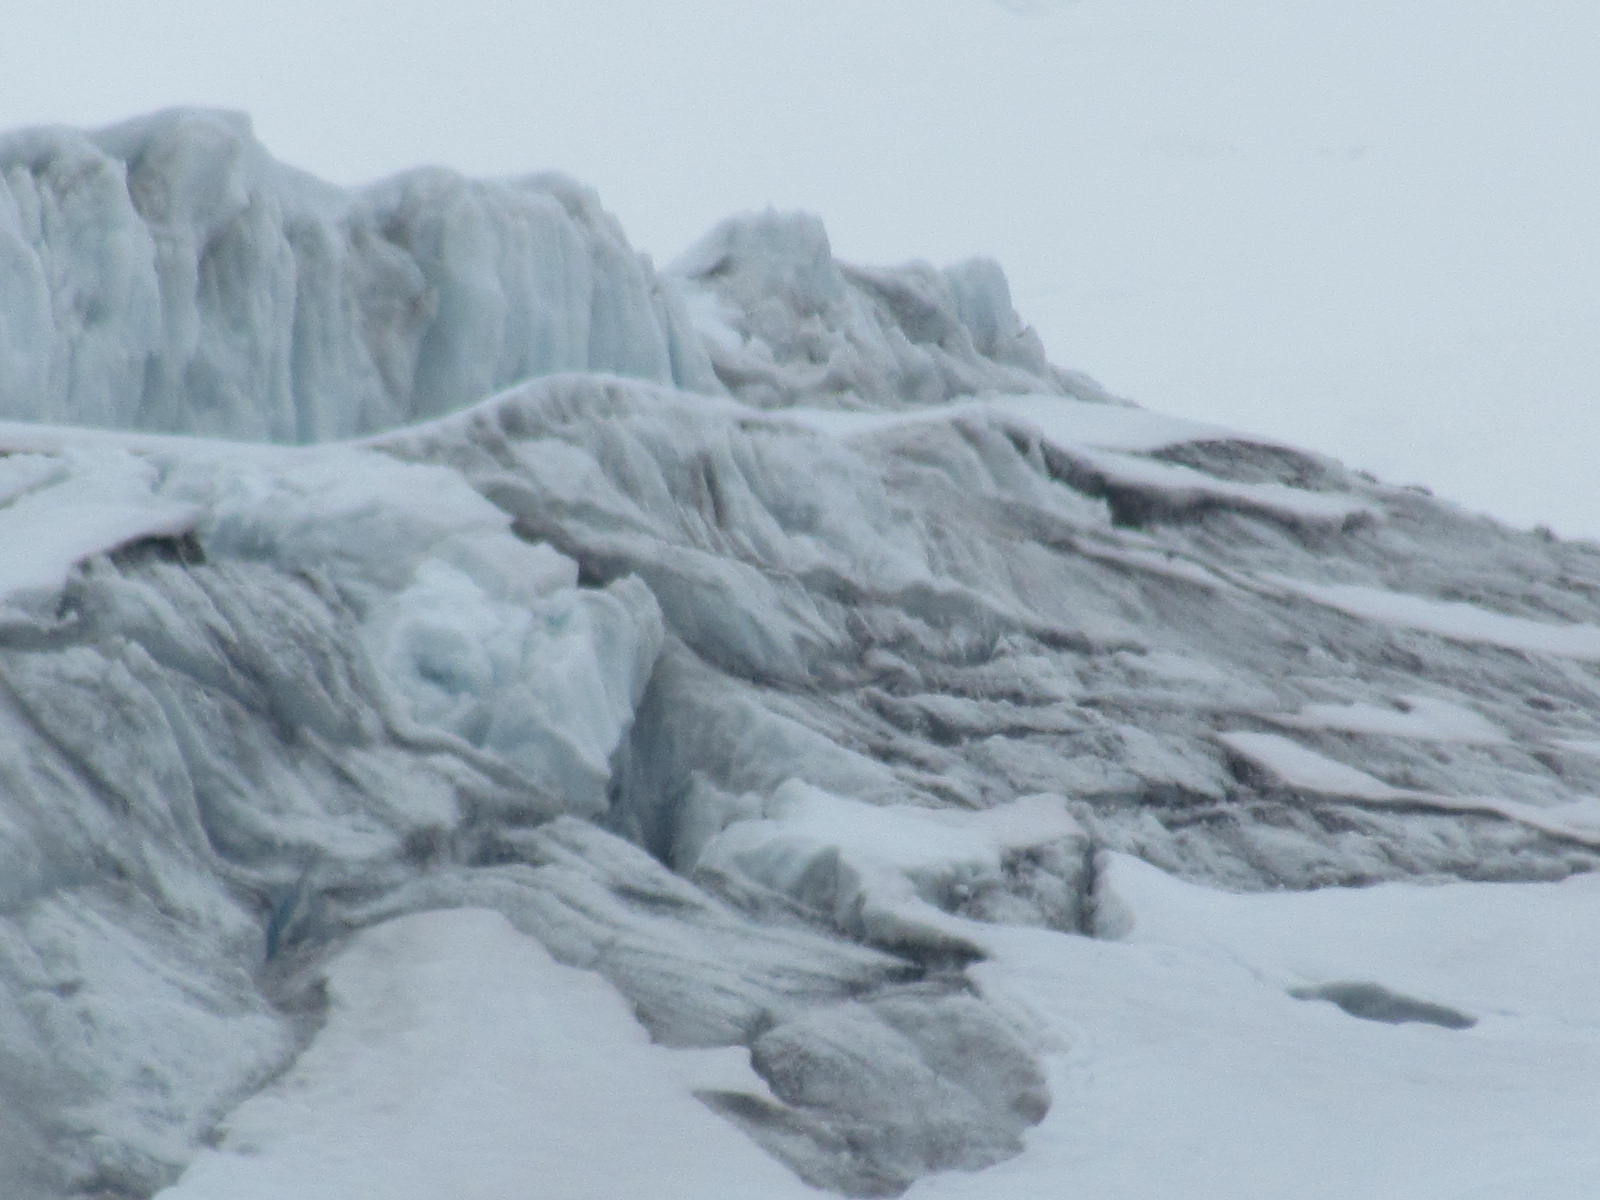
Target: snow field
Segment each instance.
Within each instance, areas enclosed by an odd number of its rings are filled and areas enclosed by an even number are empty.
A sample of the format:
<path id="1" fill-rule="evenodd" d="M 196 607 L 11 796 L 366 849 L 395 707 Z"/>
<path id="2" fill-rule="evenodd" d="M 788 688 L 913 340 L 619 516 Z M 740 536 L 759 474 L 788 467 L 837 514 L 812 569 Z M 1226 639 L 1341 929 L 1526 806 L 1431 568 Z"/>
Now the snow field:
<path id="1" fill-rule="evenodd" d="M 619 995 L 594 973 L 562 966 L 495 912 L 462 908 L 401 918 L 361 933 L 327 968 L 331 1010 L 327 1022 L 287 1074 L 229 1115 L 219 1147 L 202 1152 L 177 1184 L 157 1194 L 162 1200 L 338 1200 L 367 1195 L 392 1200 L 528 1200 L 610 1200 L 633 1195 L 689 1200 L 718 1196 L 819 1197 L 691 1095 L 691 1087 L 729 1080 L 725 1057 L 654 1047 Z"/>
<path id="2" fill-rule="evenodd" d="M 1600 918 L 1600 881 L 1581 876 L 1559 884 L 1394 884 L 1296 894 L 1234 895 L 1183 883 L 1137 860 L 1111 855 L 1102 867 L 1102 904 L 1116 907 L 1124 928 L 1118 940 L 1094 940 L 1037 930 L 995 929 L 985 941 L 993 957 L 973 970 L 986 999 L 1024 1015 L 1062 1047 L 1051 1061 L 1055 1104 L 1021 1156 L 975 1177 L 948 1175 L 923 1180 L 908 1195 L 916 1200 L 1010 1200 L 1075 1192 L 1126 1200 L 1179 1193 L 1194 1200 L 1388 1200 L 1484 1200 L 1512 1194 L 1546 1200 L 1578 1200 L 1591 1194 L 1600 1151 L 1592 1129 L 1600 1067 L 1600 966 L 1583 948 Z M 1409 998 L 1461 1010 L 1477 1020 L 1467 1030 L 1361 1020 L 1324 1001 L 1294 999 L 1289 991 L 1337 982 L 1373 983 Z"/>
<path id="3" fill-rule="evenodd" d="M 908 1196 L 1016 1200 L 1081 1188 L 1117 1200 L 1143 1200 L 1180 1184 L 1196 1200 L 1407 1196 L 1416 1200 L 1487 1199 L 1508 1184 L 1535 1200 L 1579 1200 L 1600 1163 L 1591 1125 L 1600 1052 L 1600 965 L 1572 951 L 1600 919 L 1600 885 L 1581 876 L 1559 884 L 1386 886 L 1277 895 L 1233 895 L 1180 882 L 1139 861 L 1112 854 L 1101 864 L 1100 902 L 1119 926 L 1112 941 L 1017 927 L 977 926 L 990 959 L 972 969 L 983 995 L 1046 1048 L 1056 1102 L 1020 1156 L 976 1174 L 950 1173 L 919 1181 Z M 671 1198 L 817 1196 L 691 1096 L 696 1085 L 763 1091 L 735 1052 L 674 1051 L 652 1046 L 619 997 L 594 974 L 558 965 L 494 913 L 458 909 L 403 918 L 365 931 L 327 967 L 331 1008 L 326 1024 L 286 1075 L 229 1116 L 222 1135 L 159 1200 L 345 1200 L 352 1195 L 499 1200 L 531 1194 L 582 1200 L 641 1194 Z M 1365 1020 L 1291 992 L 1335 983 L 1373 983 L 1403 998 L 1461 1010 L 1475 1021 L 1468 1029 Z"/>

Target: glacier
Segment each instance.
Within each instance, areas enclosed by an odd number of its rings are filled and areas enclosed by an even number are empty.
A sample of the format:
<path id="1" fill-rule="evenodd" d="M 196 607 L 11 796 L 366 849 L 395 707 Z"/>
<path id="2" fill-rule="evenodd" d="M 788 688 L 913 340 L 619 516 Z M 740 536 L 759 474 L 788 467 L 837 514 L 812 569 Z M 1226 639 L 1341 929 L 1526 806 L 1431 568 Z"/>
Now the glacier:
<path id="1" fill-rule="evenodd" d="M 344 192 L 276 163 L 237 115 L 181 109 L 98 131 L 24 130 L 0 149 L 0 1192 L 12 1197 L 600 1196 L 1038 1196 L 1065 1184 L 1135 1198 L 1187 1177 L 1199 1196 L 1460 1196 L 1473 1178 L 1533 1180 L 1555 1198 L 1594 1161 L 1595 972 L 1581 947 L 1600 903 L 1600 547 L 1517 531 L 1291 446 L 1139 409 L 1049 362 L 992 261 L 870 269 L 837 262 L 817 218 L 768 212 L 731 218 L 662 270 L 634 252 L 592 192 L 557 176 L 482 183 L 432 169 Z"/>
<path id="2" fill-rule="evenodd" d="M 560 370 L 604 370 L 697 388 L 712 378 L 698 339 L 590 191 L 557 175 L 482 184 L 439 170 L 420 170 L 356 194 L 341 192 L 272 161 L 235 114 L 179 110 L 94 133 L 40 130 L 10 134 L 0 146 L 0 259 L 6 274 L 7 317 L 0 390 L 8 416 L 300 442 L 342 437 L 449 410 L 526 376 Z"/>

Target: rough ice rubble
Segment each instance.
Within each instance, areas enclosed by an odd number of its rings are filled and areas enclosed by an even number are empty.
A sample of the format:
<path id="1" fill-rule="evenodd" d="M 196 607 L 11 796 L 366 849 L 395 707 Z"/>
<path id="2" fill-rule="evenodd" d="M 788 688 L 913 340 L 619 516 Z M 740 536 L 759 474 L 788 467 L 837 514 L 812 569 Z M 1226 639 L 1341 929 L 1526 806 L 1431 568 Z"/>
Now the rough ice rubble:
<path id="1" fill-rule="evenodd" d="M 624 756 L 615 821 L 699 883 L 773 918 L 807 918 L 881 939 L 885 947 L 949 953 L 944 917 L 907 878 L 874 867 L 872 889 L 844 846 L 784 827 L 782 802 L 806 785 L 882 804 L 949 802 L 981 808 L 1047 786 L 1073 796 L 1073 811 L 1101 845 L 1125 845 L 1191 874 L 1239 883 L 1356 881 L 1399 873 L 1564 871 L 1583 861 L 1583 843 L 1463 802 L 1452 825 L 1365 812 L 1312 789 L 1283 793 L 1239 775 L 1213 736 L 1230 712 L 1269 722 L 1344 698 L 1415 695 L 1419 673 L 1445 709 L 1491 714 L 1539 747 L 1541 735 L 1472 675 L 1480 660 L 1428 644 L 1432 665 L 1385 630 L 1352 630 L 1320 613 L 1272 604 L 1279 590 L 1256 575 L 1263 561 L 1317 562 L 1334 537 L 1356 572 L 1420 536 L 1412 502 L 1295 455 L 1242 455 L 1227 466 L 1254 483 L 1260 457 L 1297 489 L 1310 482 L 1382 509 L 1385 519 L 1345 529 L 1284 520 L 1257 507 L 1151 519 L 1144 529 L 1118 528 L 1106 506 L 1052 470 L 1046 431 L 981 404 L 936 419 L 833 432 L 614 382 L 566 378 L 531 385 L 463 417 L 374 442 L 407 459 L 451 462 L 515 515 L 520 529 L 564 547 L 596 582 L 637 572 L 660 595 L 673 641 L 655 672 Z M 1473 747 L 1454 769 L 1421 747 L 1429 731 L 1388 729 L 1342 747 L 1454 782 L 1457 797 L 1485 783 L 1572 796 L 1576 768 L 1563 758 L 1558 786 L 1520 750 Z M 865 1187 L 871 1178 L 842 1165 L 827 1123 L 735 1104 L 727 1110 L 810 1178 Z M 1035 855 L 1033 866 L 997 878 L 1007 919 L 1040 920 L 1039 877 L 1068 892 L 1085 878 Z M 855 1013 L 799 1025 L 853 1063 Z M 1500 686 L 1548 692 L 1545 663 L 1495 661 Z M 771 839 L 773 871 L 713 850 Z M 886 1112 L 884 1162 L 906 1163 Z M 1229 822 L 1226 808 L 1242 802 L 1270 818 Z M 1522 549 L 1484 538 L 1487 559 Z M 532 463 L 560 464 L 559 472 L 515 472 Z M 1310 733 L 1323 741 L 1350 735 L 1330 728 Z M 709 615 L 685 601 L 714 596 Z M 1284 659 L 1305 664 L 1285 678 Z"/>
<path id="2" fill-rule="evenodd" d="M 972 260 L 941 271 L 919 263 L 890 272 L 849 266 L 834 260 L 823 224 L 813 215 L 768 212 L 727 219 L 669 266 L 667 275 L 680 285 L 722 382 L 740 398 L 762 409 L 816 401 L 847 407 L 926 405 L 980 392 L 1078 391 L 1105 398 L 1091 380 L 1059 371 L 1048 363 L 1037 335 L 1017 320 L 1003 272 L 990 260 Z"/>
<path id="3" fill-rule="evenodd" d="M 1582 767 L 1563 755 L 1559 783 L 1539 757 L 1550 744 L 1515 701 L 1552 692 L 1547 661 L 1482 659 L 1468 646 L 1405 642 L 1387 628 L 1351 628 L 1343 617 L 1283 606 L 1261 563 L 1321 561 L 1336 544 L 1345 570 L 1393 569 L 1395 546 L 1414 547 L 1425 526 L 1411 499 L 1335 475 L 1357 502 L 1382 508 L 1385 520 L 1331 529 L 1274 519 L 1258 509 L 1187 516 L 1131 531 L 1051 469 L 1036 429 L 978 404 L 937 419 L 815 435 L 791 422 L 718 406 L 707 410 L 610 381 L 560 379 L 523 389 L 460 419 L 376 442 L 407 458 L 451 461 L 517 516 L 520 527 L 565 547 L 596 581 L 635 572 L 680 589 L 686 562 L 703 563 L 717 616 L 666 617 L 678 644 L 659 665 L 630 740 L 616 818 L 661 856 L 752 911 L 807 916 L 902 947 L 950 951 L 943 918 L 905 877 L 852 861 L 841 833 L 820 840 L 785 824 L 786 800 L 812 786 L 891 805 L 945 800 L 981 808 L 1042 785 L 1060 788 L 1095 841 L 1128 846 L 1186 873 L 1244 884 L 1352 881 L 1403 874 L 1563 872 L 1584 862 L 1585 840 L 1557 823 L 1561 795 L 1580 795 Z M 1317 788 L 1279 790 L 1236 770 L 1214 735 L 1235 715 L 1279 726 L 1284 718 L 1416 695 L 1419 678 L 1432 691 L 1423 709 L 1514 728 L 1517 750 L 1471 738 L 1454 762 L 1433 752 L 1434 726 L 1343 729 L 1332 719 L 1305 731 L 1335 755 L 1362 755 L 1452 786 L 1457 802 L 1448 822 L 1367 812 Z M 830 1142 L 790 1118 L 751 1131 L 816 1173 Z M 1488 781 L 1540 800 L 1544 823 L 1505 822 L 1510 813 L 1468 801 Z M 1496 578 L 1501 555 L 1539 577 L 1523 543 L 1481 530 L 1482 578 Z M 1007 919 L 1039 919 L 1025 880 L 1003 879 Z M 1456 542 L 1475 528 L 1468 519 L 1434 508 L 1424 518 Z M 507 463 L 561 462 L 560 482 L 510 475 Z M 1288 455 L 1274 464 L 1327 485 L 1328 467 Z M 1570 715 L 1583 712 L 1584 682 L 1570 678 Z M 868 513 L 879 544 L 864 538 L 848 514 Z M 829 480 L 796 495 L 772 480 Z M 982 552 L 992 536 L 1010 536 L 1006 556 Z M 1236 804 L 1254 807 L 1261 821 L 1227 819 Z M 1256 466 L 1247 452 L 1233 468 L 1248 481 Z M 807 649 L 762 658 L 761 644 Z M 1559 550 L 1568 569 L 1590 552 Z M 1068 889 L 1071 870 L 1045 872 Z"/>
<path id="4" fill-rule="evenodd" d="M 403 465 L 368 451 L 322 451 L 263 472 L 236 465 L 223 472 L 193 464 L 169 478 L 169 490 L 208 499 L 204 542 L 216 552 L 271 562 L 282 571 L 327 572 L 358 613 L 365 649 L 410 718 L 425 728 L 446 731 L 512 765 L 526 778 L 539 781 L 566 810 L 596 816 L 605 809 L 610 757 L 628 727 L 660 648 L 662 634 L 656 602 L 636 580 L 622 580 L 605 589 L 577 589 L 577 565 L 545 545 L 529 545 L 511 536 L 509 519 L 451 473 L 426 466 Z"/>
<path id="5" fill-rule="evenodd" d="M 625 732 L 662 636 L 657 607 L 637 583 L 579 592 L 573 563 L 512 537 L 508 519 L 450 473 L 356 450 L 222 455 L 200 444 L 154 457 L 102 445 L 89 452 L 6 459 L 20 486 L 0 510 L 12 546 L 31 555 L 7 573 L 8 649 L 3 667 L 6 747 L 5 941 L 8 1076 L 36 1096 L 19 1110 L 41 1112 L 55 1189 L 154 1186 L 187 1157 L 210 1121 L 294 1050 L 294 1021 L 270 1004 L 257 975 L 263 961 L 318 921 L 318 890 L 382 879 L 385 864 L 424 859 L 481 805 L 507 812 L 603 809 L 609 756 Z M 41 1151 L 15 1149 L 18 1164 L 39 1163 Z M 448 580 L 448 608 L 428 591 Z"/>
<path id="6" fill-rule="evenodd" d="M 97 453 L 131 477 L 149 503 L 177 497 L 189 518 L 180 530 L 143 529 L 143 545 L 58 581 L 61 636 L 41 628 L 37 655 L 10 663 L 8 681 L 37 731 L 81 754 L 92 735 L 115 812 L 123 786 L 150 776 L 158 789 L 141 798 L 151 818 L 184 831 L 157 839 L 183 862 L 116 867 L 160 894 L 181 883 L 191 906 L 148 931 L 124 911 L 111 925 L 157 943 L 149 962 L 171 954 L 181 975 L 192 942 L 248 967 L 407 905 L 404 877 L 442 858 L 530 864 L 541 854 L 515 827 L 558 810 L 593 814 L 604 805 L 610 756 L 631 721 L 662 636 L 658 609 L 636 580 L 575 589 L 577 567 L 554 551 L 515 540 L 507 516 L 442 468 L 403 463 L 369 449 L 266 450 L 167 441 L 136 453 L 102 442 Z M 901 983 L 906 963 L 833 952 L 818 938 L 774 950 L 771 933 L 745 934 L 731 914 L 686 939 L 660 923 L 630 950 L 619 939 L 630 903 L 651 887 L 639 864 L 622 858 L 615 900 L 602 884 L 579 884 L 557 861 L 605 862 L 600 843 L 579 838 L 577 851 L 557 852 L 549 880 L 471 873 L 412 890 L 426 907 L 460 905 L 486 885 L 501 907 L 545 913 L 529 928 L 587 966 L 601 967 L 657 1021 L 658 1036 L 718 1041 L 749 1039 L 781 1008 Z M 189 1099 L 188 1110 L 69 1106 L 53 1118 L 66 1135 L 97 1131 L 64 1166 L 77 1186 L 148 1186 L 237 1092 L 266 1075 L 291 1047 L 294 1023 L 257 1001 L 244 1045 L 144 1064 L 144 1090 Z M 852 1188 L 896 1189 L 956 1150 L 927 1127 L 964 1092 L 924 1066 L 918 1112 L 883 1127 L 879 1152 L 852 1166 L 838 1157 L 855 1124 L 822 1121 L 783 1155 L 805 1174 Z M 69 922 L 71 953 L 98 955 L 95 971 L 67 966 L 63 1011 L 127 1028 L 115 995 L 156 990 L 136 959 L 109 957 Z M 64 857 L 145 851 L 139 836 L 116 852 L 110 828 L 46 844 L 33 888 L 51 898 Z M 939 1013 L 918 1036 L 934 1048 L 947 1022 L 1005 1041 L 1002 1025 L 940 989 L 886 1012 L 932 1004 Z M 975 1163 L 1015 1149 L 1018 1117 L 981 1121 L 971 1099 L 960 1101 Z M 745 1014 L 721 1028 L 697 994 L 731 947 L 740 966 L 726 985 Z M 134 1087 L 93 1043 L 74 1067 L 88 1086 Z M 170 1014 L 168 1037 L 194 1040 L 227 1008 L 203 996 L 197 1014 Z M 108 646 L 137 664 L 138 678 L 95 665 L 93 653 L 54 654 L 58 641 Z M 55 721 L 81 719 L 84 709 L 61 704 L 78 693 L 107 712 L 91 729 L 66 732 Z M 157 702 L 138 736 L 126 729 L 127 699 L 149 690 Z M 396 748 L 434 762 L 403 783 Z M 603 949 L 583 950 L 574 926 L 599 921 Z M 134 1068 L 155 1043 L 132 1038 L 118 1049 Z M 74 1062 L 46 1029 L 28 1032 L 66 1062 Z M 22 746 L 17 760 L 52 759 L 51 747 Z M 112 897 L 98 897 L 78 919 L 100 920 Z M 776 1099 L 756 1133 L 791 1111 Z M 51 945 L 35 918 L 24 936 Z M 710 955 L 693 944 L 716 927 Z M 214 949 L 223 929 L 234 948 Z M 210 874 L 232 897 L 205 886 Z M 714 923 L 717 904 L 698 902 Z"/>
<path id="7" fill-rule="evenodd" d="M 511 535 L 509 518 L 450 472 L 354 449 L 329 448 L 292 457 L 235 453 L 213 462 L 202 443 L 156 463 L 115 450 L 57 460 L 51 491 L 14 498 L 0 512 L 18 547 L 53 555 L 42 567 L 31 558 L 9 571 L 0 587 L 60 590 L 75 562 L 131 542 L 197 536 L 206 554 L 269 564 L 279 572 L 321 575 L 344 597 L 359 624 L 361 641 L 380 678 L 412 721 L 491 752 L 560 797 L 564 809 L 595 815 L 604 809 L 609 760 L 630 722 L 660 648 L 662 634 L 656 602 L 636 581 L 624 580 L 605 589 L 577 589 L 577 565 L 546 545 L 530 545 Z"/>
<path id="8" fill-rule="evenodd" d="M 1092 943 L 1016 926 L 1114 929 L 1115 902 L 1088 849 L 1126 850 L 1193 879 L 1249 890 L 1428 876 L 1555 877 L 1595 861 L 1570 822 L 1600 786 L 1593 672 L 1587 662 L 1293 600 L 1282 579 L 1427 597 L 1529 622 L 1595 625 L 1593 549 L 1523 537 L 1298 452 L 1100 402 L 1087 384 L 1044 367 L 990 267 L 865 271 L 836 265 L 815 222 L 758 216 L 733 222 L 655 288 L 685 296 L 684 357 L 702 341 L 726 396 L 584 370 L 522 385 L 469 411 L 348 445 L 303 450 L 12 426 L 12 531 L 47 531 L 74 488 L 111 496 L 139 520 L 58 550 L 46 586 L 0 631 L 7 872 L 4 1081 L 30 1119 L 0 1133 L 16 1195 L 149 1190 L 170 1178 L 220 1116 L 287 1062 L 319 1024 L 319 992 L 356 930 L 437 908 L 492 908 L 564 963 L 599 972 L 666 1046 L 748 1048 L 763 1075 L 717 1082 L 706 1099 L 804 1177 L 839 1190 L 892 1193 L 930 1171 L 1003 1159 L 1044 1109 L 1039 1045 L 1072 1046 L 1073 1011 L 1036 1012 L 995 979 L 1037 967 L 1022 993 L 1062 972 L 1048 1006 L 1077 1003 L 1076 966 L 1114 961 Z M 318 429 L 359 430 L 388 419 L 372 375 L 435 387 L 479 387 L 501 317 L 482 257 L 521 200 L 431 172 L 344 197 L 270 165 L 220 241 L 236 259 L 198 257 L 190 426 L 220 431 L 241 414 L 203 406 L 222 386 L 254 388 L 260 345 L 300 346 L 332 390 L 306 411 Z M 409 254 L 450 319 L 382 309 L 302 343 L 249 288 L 261 210 L 322 202 L 349 213 L 377 198 L 402 217 Z M 205 229 L 254 151 L 212 118 L 180 114 L 105 135 L 35 134 L 9 146 L 80 147 L 88 188 L 119 215 L 116 157 L 130 144 L 156 146 L 139 204 Z M 34 256 L 71 276 L 63 324 L 91 381 L 130 325 L 96 343 L 71 313 L 124 322 L 118 255 L 98 260 L 70 236 Z M 1244 769 L 1218 734 L 1271 736 L 1289 727 L 1310 754 L 1435 805 L 1385 805 Z M 1441 741 L 1430 727 L 1356 720 L 1405 696 L 1493 726 L 1504 738 Z M 549 301 L 550 345 L 604 344 L 583 311 L 599 294 L 516 277 Z M 1049 1059 L 1058 1119 L 1083 1114 L 1082 1087 Z M 182 298 L 189 251 L 177 244 L 155 261 Z M 628 268 L 599 305 L 639 312 Z M 317 263 L 399 262 L 370 242 Z M 1116 453 L 1122 500 L 1083 464 Z M 270 397 L 235 432 L 295 437 L 263 424 Z M 406 295 L 405 270 L 355 299 Z M 513 372 L 597 365 L 556 355 Z M 1023 796 L 1060 795 L 1047 822 Z M 950 1057 L 969 1038 L 994 1054 Z M 1182 971 L 1143 981 L 1181 990 Z M 1022 830 L 982 831 L 1020 812 Z M 1516 810 L 1473 801 L 1515 794 Z"/>
<path id="9" fill-rule="evenodd" d="M 852 744 L 876 747 L 868 758 L 818 749 L 811 763 L 834 761 L 854 792 L 892 798 L 880 765 L 902 753 L 881 727 L 887 717 L 924 738 L 913 757 L 943 769 L 898 772 L 902 786 L 982 803 L 983 786 L 959 764 L 1003 764 L 1023 790 L 1049 789 L 1067 779 L 1078 795 L 1148 786 L 1222 800 L 1237 784 L 1217 750 L 1183 738 L 1159 738 L 1110 714 L 1165 694 L 1181 708 L 1233 693 L 1268 721 L 1336 695 L 1348 666 L 1313 656 L 1304 669 L 1308 691 L 1271 664 L 1344 627 L 1272 602 L 1282 589 L 1244 564 L 1264 550 L 1312 561 L 1320 540 L 1341 531 L 1281 521 L 1257 508 L 1217 514 L 1240 531 L 1246 547 L 1233 559 L 1217 540 L 1218 524 L 1190 516 L 1119 531 L 1106 508 L 1053 472 L 1050 439 L 1002 410 L 965 405 L 945 420 L 898 422 L 838 442 L 734 409 L 694 410 L 669 397 L 646 399 L 623 386 L 572 379 L 547 381 L 452 424 L 379 442 L 408 457 L 445 455 L 517 515 L 521 527 L 562 545 L 600 579 L 638 572 L 664 600 L 669 626 L 701 660 L 738 679 L 782 688 L 820 678 L 839 688 L 828 707 L 859 706 Z M 1052 684 L 1028 707 L 948 691 L 961 671 L 994 675 L 1013 654 L 1025 685 Z M 1383 546 L 1411 544 L 1415 520 L 1401 503 L 1398 529 L 1347 530 L 1351 564 L 1391 561 Z M 1396 694 L 1415 694 L 1385 638 L 1357 628 L 1340 633 L 1380 678 L 1389 670 Z M 1075 738 L 1089 753 L 1029 761 L 1026 738 L 982 738 L 984 730 L 1019 726 L 1037 735 Z M 568 483 L 507 476 L 502 463 L 550 443 Z M 1484 702 L 1481 689 L 1452 693 L 1457 670 L 1445 652 L 1437 701 L 1471 714 Z M 770 790 L 783 780 L 746 763 L 729 791 Z M 1494 768 L 1503 751 L 1473 752 L 1493 776 L 1524 795 L 1533 781 Z M 683 605 L 685 573 L 692 570 L 701 594 L 719 597 L 710 614 Z M 1349 480 L 1355 503 L 1398 509 L 1391 493 Z M 947 681 L 928 695 L 905 694 L 906 683 L 931 669 Z M 817 705 L 798 694 L 765 707 L 786 715 Z M 1213 667 L 1172 674 L 1168 665 L 1197 655 Z M 1219 617 L 1221 642 L 1189 639 Z M 893 474 L 878 477 L 866 464 L 889 453 Z M 1118 764 L 1104 755 L 1117 744 L 1139 751 Z M 657 693 L 676 689 L 677 667 L 659 676 Z M 646 843 L 668 854 L 673 835 L 658 831 Z M 1297 472 L 1329 469 L 1291 456 L 1283 461 Z M 703 706 L 694 689 L 665 707 Z M 976 753 L 943 755 L 938 746 L 964 742 Z M 1528 688 L 1544 690 L 1540 667 L 1529 663 Z M 1227 614 L 1256 613 L 1248 632 Z M 804 490 L 806 479 L 830 479 L 828 488 Z M 1403 736 L 1388 744 L 1410 760 Z M 1086 689 L 1083 669 L 1105 678 Z"/>

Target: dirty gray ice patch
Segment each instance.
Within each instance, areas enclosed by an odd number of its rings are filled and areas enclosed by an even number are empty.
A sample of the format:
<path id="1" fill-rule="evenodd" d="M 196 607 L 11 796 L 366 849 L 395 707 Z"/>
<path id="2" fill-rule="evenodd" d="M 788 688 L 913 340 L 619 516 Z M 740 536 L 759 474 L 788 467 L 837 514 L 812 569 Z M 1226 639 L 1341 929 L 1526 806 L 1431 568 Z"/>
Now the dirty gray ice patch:
<path id="1" fill-rule="evenodd" d="M 1414 998 L 1393 991 L 1379 984 L 1359 981 L 1342 981 L 1291 989 L 1289 994 L 1297 999 L 1329 1001 L 1348 1014 L 1364 1020 L 1393 1024 L 1426 1023 L 1454 1030 L 1472 1028 L 1477 1022 L 1476 1018 L 1444 1005 Z"/>
<path id="2" fill-rule="evenodd" d="M 940 1170 L 978 1170 L 1019 1152 L 1022 1132 L 1042 1118 L 1050 1105 L 1049 1089 L 1034 1051 L 986 1005 L 973 997 L 932 983 L 809 1013 L 777 1025 L 752 1041 L 752 1062 L 780 1103 L 724 1092 L 706 1099 L 809 1182 L 854 1196 L 897 1195 L 920 1176 Z"/>
<path id="3" fill-rule="evenodd" d="M 829 937 L 797 924 L 777 927 L 754 919 L 676 875 L 632 843 L 575 818 L 563 817 L 529 828 L 492 828 L 473 834 L 463 848 L 463 862 L 427 872 L 375 896 L 325 899 L 322 940 L 405 913 L 445 907 L 488 907 L 500 912 L 520 931 L 540 941 L 559 962 L 598 971 L 625 996 L 656 1041 L 675 1046 L 742 1045 L 775 1019 L 916 978 L 920 970 L 904 959 Z"/>

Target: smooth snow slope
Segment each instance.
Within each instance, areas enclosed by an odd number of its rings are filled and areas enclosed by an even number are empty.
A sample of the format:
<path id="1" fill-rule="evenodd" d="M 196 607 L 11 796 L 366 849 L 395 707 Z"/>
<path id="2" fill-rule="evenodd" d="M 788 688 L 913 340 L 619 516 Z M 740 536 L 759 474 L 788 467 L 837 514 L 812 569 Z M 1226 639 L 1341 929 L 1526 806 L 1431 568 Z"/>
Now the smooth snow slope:
<path id="1" fill-rule="evenodd" d="M 535 942 L 520 935 L 497 913 L 463 909 L 410 916 L 363 932 L 328 970 L 332 1009 L 326 1026 L 288 1075 L 229 1115 L 223 1147 L 203 1154 L 163 1200 L 337 1200 L 380 1195 L 389 1200 L 521 1200 L 531 1194 L 574 1200 L 607 1200 L 641 1193 L 667 1200 L 733 1195 L 782 1199 L 818 1196 L 686 1092 L 695 1053 L 653 1046 L 621 998 L 594 973 L 559 965 Z"/>
<path id="2" fill-rule="evenodd" d="M 309 447 L 14 423 L 1 429 L 0 804 L 0 1185 L 20 1200 L 155 1194 L 214 1197 L 433 1192 L 588 1194 L 1035 1194 L 1082 1179 L 1133 1198 L 1177 1175 L 1220 1195 L 1439 1195 L 1476 1178 L 1575 1200 L 1594 1150 L 1585 1096 L 1598 1026 L 1581 943 L 1593 897 L 1581 876 L 1600 863 L 1600 668 L 1581 649 L 1600 627 L 1600 549 L 1517 533 L 1300 451 L 1122 406 L 1044 361 L 992 264 L 867 270 L 838 263 L 815 220 L 760 214 L 731 221 L 651 284 L 686 316 L 681 335 L 709 367 L 703 391 L 594 369 L 546 374 L 424 422 Z M 174 195 L 235 153 L 212 117 L 180 114 L 128 127 L 170 147 Z M 249 320 L 253 277 L 243 264 L 229 289 L 205 293 L 203 325 L 296 345 L 293 329 Z M 444 320 L 419 336 L 449 362 L 469 358 L 483 331 Z M 92 272 L 70 295 L 105 300 L 100 329 L 133 319 Z M 108 225 L 48 245 L 51 262 L 80 262 Z M 69 353 L 146 344 L 64 327 Z M 192 426 L 216 434 L 228 410 L 200 408 Z M 327 410 L 362 428 L 336 386 Z"/>
<path id="3" fill-rule="evenodd" d="M 1023 1155 L 980 1176 L 931 1178 L 911 1190 L 916 1200 L 1009 1200 L 1077 1192 L 1118 1200 L 1177 1194 L 1197 1200 L 1388 1200 L 1577 1199 L 1592 1194 L 1600 1159 L 1593 1114 L 1600 1095 L 1594 959 L 1574 950 L 1592 940 L 1600 894 L 1593 875 L 1548 885 L 1387 885 L 1286 895 L 1234 895 L 1184 885 L 1135 860 L 1111 858 L 1102 885 L 1125 930 L 1114 941 L 1074 938 L 1043 931 L 1008 929 L 993 934 L 991 961 L 974 970 L 986 997 L 1021 1011 L 1058 1039 L 1051 1081 L 1060 1100 Z"/>

